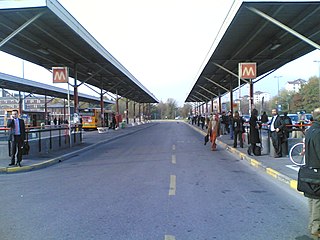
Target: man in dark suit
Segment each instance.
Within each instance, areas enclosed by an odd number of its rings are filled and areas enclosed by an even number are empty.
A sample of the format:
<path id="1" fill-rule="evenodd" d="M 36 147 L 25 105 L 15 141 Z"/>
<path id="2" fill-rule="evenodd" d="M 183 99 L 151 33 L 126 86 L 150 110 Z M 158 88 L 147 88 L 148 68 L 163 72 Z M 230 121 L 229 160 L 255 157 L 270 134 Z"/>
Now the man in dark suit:
<path id="1" fill-rule="evenodd" d="M 23 119 L 18 118 L 18 113 L 17 109 L 12 111 L 11 119 L 9 119 L 7 123 L 7 127 L 10 128 L 9 141 L 11 141 L 11 162 L 8 166 L 14 166 L 15 164 L 15 157 L 17 153 L 17 163 L 21 168 L 22 154 L 22 149 L 25 138 L 25 124 Z"/>
<path id="2" fill-rule="evenodd" d="M 271 138 L 275 153 L 274 157 L 277 158 L 282 157 L 282 149 L 281 145 L 283 136 L 283 128 L 285 127 L 281 118 L 278 114 L 278 113 L 277 109 L 272 109 L 272 115 L 273 115 L 270 125 Z"/>

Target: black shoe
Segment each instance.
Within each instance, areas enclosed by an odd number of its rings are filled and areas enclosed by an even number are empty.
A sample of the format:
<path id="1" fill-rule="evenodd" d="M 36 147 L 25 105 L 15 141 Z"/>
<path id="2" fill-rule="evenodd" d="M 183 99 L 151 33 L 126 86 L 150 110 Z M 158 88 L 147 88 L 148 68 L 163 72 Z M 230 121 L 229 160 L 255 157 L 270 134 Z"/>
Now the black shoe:
<path id="1" fill-rule="evenodd" d="M 14 163 L 10 163 L 9 166 L 15 166 L 15 164 Z"/>
<path id="2" fill-rule="evenodd" d="M 247 150 L 248 155 L 252 156 L 251 149 L 249 147 Z"/>
<path id="3" fill-rule="evenodd" d="M 18 162 L 17 164 L 20 168 L 21 166 L 21 162 Z"/>

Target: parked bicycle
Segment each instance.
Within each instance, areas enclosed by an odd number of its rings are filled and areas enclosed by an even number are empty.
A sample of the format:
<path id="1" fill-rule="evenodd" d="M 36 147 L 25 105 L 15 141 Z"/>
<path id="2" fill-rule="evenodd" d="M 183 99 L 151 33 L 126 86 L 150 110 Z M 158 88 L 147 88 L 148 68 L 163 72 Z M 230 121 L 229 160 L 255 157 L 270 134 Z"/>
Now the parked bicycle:
<path id="1" fill-rule="evenodd" d="M 289 152 L 289 157 L 292 163 L 298 166 L 302 166 L 305 165 L 305 142 L 304 144 L 305 138 L 303 138 L 303 141 L 295 144 L 292 146 Z M 307 131 L 307 129 L 305 129 L 302 131 L 303 135 L 305 135 L 305 131 Z"/>
<path id="2" fill-rule="evenodd" d="M 302 166 L 305 165 L 305 146 L 304 142 L 305 141 L 294 144 L 291 148 L 289 152 L 289 157 L 292 163 L 298 166 Z"/>

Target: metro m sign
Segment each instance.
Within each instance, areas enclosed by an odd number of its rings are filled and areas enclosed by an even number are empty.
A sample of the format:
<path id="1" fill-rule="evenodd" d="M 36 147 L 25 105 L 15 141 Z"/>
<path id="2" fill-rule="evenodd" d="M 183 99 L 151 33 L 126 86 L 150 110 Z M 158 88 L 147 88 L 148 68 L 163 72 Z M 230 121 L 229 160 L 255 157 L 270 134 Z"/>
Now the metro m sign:
<path id="1" fill-rule="evenodd" d="M 257 74 L 256 67 L 256 63 L 239 63 L 239 77 L 245 79 L 252 79 L 256 78 L 256 72 Z"/>
<path id="2" fill-rule="evenodd" d="M 68 79 L 69 75 L 68 72 L 68 68 L 66 67 L 54 67 L 52 68 L 53 78 L 53 83 L 68 83 Z"/>

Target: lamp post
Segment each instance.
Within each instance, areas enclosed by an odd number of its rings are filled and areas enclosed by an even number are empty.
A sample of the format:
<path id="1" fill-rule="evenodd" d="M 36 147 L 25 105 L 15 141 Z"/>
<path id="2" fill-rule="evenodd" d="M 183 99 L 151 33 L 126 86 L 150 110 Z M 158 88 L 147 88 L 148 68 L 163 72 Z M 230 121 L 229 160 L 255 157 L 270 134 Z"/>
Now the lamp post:
<path id="1" fill-rule="evenodd" d="M 278 99 L 280 96 L 279 83 L 279 79 L 283 76 L 274 76 L 274 78 L 277 78 L 278 94 Z"/>
<path id="2" fill-rule="evenodd" d="M 319 73 L 318 74 L 319 88 L 319 102 L 320 100 L 320 60 L 314 60 L 315 63 L 318 63 Z"/>

